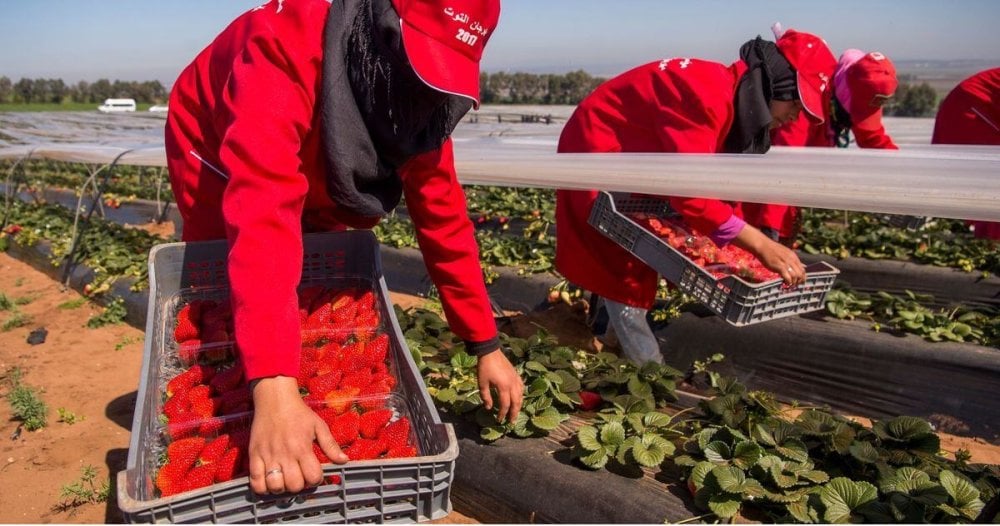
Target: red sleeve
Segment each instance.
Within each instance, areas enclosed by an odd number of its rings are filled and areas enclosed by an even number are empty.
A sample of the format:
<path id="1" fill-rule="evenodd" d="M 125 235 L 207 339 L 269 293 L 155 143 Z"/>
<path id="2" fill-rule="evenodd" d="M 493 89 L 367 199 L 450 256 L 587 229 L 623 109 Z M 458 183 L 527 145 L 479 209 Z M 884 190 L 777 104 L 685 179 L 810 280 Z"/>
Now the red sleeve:
<path id="1" fill-rule="evenodd" d="M 300 337 L 296 290 L 301 275 L 302 251 L 301 217 L 308 185 L 298 154 L 302 140 L 312 121 L 313 90 L 319 67 L 307 57 L 292 56 L 290 51 L 299 43 L 277 38 L 263 38 L 258 36 L 248 41 L 235 63 L 226 90 L 219 129 L 226 130 L 221 145 L 220 160 L 229 178 L 222 203 L 230 249 L 228 265 L 236 337 L 248 379 L 279 375 L 297 377 L 299 370 Z"/>
<path id="2" fill-rule="evenodd" d="M 898 147 L 886 133 L 880 117 L 881 113 L 879 111 L 878 123 L 878 127 L 866 128 L 854 127 L 852 131 L 858 146 L 862 148 L 881 149 L 889 149 L 898 150 Z"/>
<path id="3" fill-rule="evenodd" d="M 732 116 L 731 102 L 720 97 L 718 101 L 713 101 L 714 97 L 705 97 L 697 104 L 679 105 L 675 104 L 663 105 L 655 109 L 662 117 L 657 131 L 664 151 L 682 153 L 716 153 L 731 124 Z M 669 200 L 672 207 L 681 214 L 690 225 L 703 234 L 710 235 L 733 216 L 733 206 L 716 199 L 696 198 L 671 196 Z"/>
<path id="4" fill-rule="evenodd" d="M 446 316 L 452 330 L 467 343 L 493 342 L 498 334 L 482 276 L 473 225 L 467 213 L 465 194 L 456 176 L 452 142 L 449 138 L 440 149 L 413 158 L 400 169 L 408 211 L 414 223 L 417 239 L 428 271 L 441 296 Z"/>
<path id="5" fill-rule="evenodd" d="M 773 146 L 793 146 L 797 147 L 812 146 L 811 141 L 811 123 L 805 114 L 805 110 L 803 110 L 797 119 L 781 126 L 771 132 L 771 141 Z"/>

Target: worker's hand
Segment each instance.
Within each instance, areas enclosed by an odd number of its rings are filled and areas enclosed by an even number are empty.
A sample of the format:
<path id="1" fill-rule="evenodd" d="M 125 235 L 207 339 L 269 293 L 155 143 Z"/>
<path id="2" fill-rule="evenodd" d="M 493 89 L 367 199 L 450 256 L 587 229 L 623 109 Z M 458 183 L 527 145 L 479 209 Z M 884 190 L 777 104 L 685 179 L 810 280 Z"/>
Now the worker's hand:
<path id="1" fill-rule="evenodd" d="M 499 422 L 507 421 L 512 422 L 516 419 L 521 409 L 523 401 L 524 385 L 523 381 L 503 352 L 498 349 L 478 357 L 478 377 L 480 392 L 485 408 L 492 411 L 495 402 L 491 392 L 491 388 L 496 390 L 499 406 L 497 418 Z"/>
<path id="2" fill-rule="evenodd" d="M 299 393 L 296 378 L 284 376 L 277 376 L 258 380 L 253 387 L 254 411 L 249 450 L 249 471 L 251 488 L 256 494 L 298 492 L 309 486 L 319 485 L 324 480 L 320 463 L 313 451 L 313 441 L 317 442 L 325 454 L 335 463 L 346 463 L 348 459 L 335 442 L 325 422 L 305 404 Z"/>
<path id="3" fill-rule="evenodd" d="M 734 244 L 750 252 L 759 259 L 764 266 L 780 275 L 786 284 L 790 286 L 797 286 L 803 284 L 806 279 L 806 270 L 796 253 L 792 249 L 772 240 L 756 228 L 747 224 L 733 240 Z"/>

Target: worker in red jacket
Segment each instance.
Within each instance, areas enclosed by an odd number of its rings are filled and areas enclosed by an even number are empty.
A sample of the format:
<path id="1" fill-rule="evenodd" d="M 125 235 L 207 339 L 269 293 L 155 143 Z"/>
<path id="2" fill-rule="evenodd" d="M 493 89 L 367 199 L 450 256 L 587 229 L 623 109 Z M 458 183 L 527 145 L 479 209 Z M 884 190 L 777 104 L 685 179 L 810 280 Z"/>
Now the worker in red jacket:
<path id="1" fill-rule="evenodd" d="M 303 261 L 302 233 L 371 227 L 405 196 L 429 273 L 439 291 L 449 323 L 478 361 L 480 389 L 486 408 L 499 407 L 499 419 L 515 419 L 521 406 L 523 381 L 499 348 L 497 331 L 482 277 L 477 248 L 462 189 L 456 177 L 450 134 L 466 112 L 478 103 L 479 60 L 499 19 L 499 0 L 465 1 L 424 0 L 272 0 L 239 16 L 181 73 L 172 90 L 165 137 L 171 183 L 184 223 L 184 241 L 226 239 L 229 244 L 228 270 L 236 338 L 247 380 L 251 381 L 255 411 L 250 440 L 250 484 L 257 493 L 295 492 L 322 481 L 322 471 L 312 449 L 314 439 L 333 462 L 347 462 L 322 420 L 303 403 L 297 385 L 301 340 L 297 293 Z"/>
<path id="2" fill-rule="evenodd" d="M 983 145 L 1000 145 L 1000 67 L 980 72 L 964 80 L 955 87 L 940 104 L 937 114 L 932 139 L 932 144 Z M 1000 222 L 972 221 L 975 237 L 1000 240 Z"/>
<path id="3" fill-rule="evenodd" d="M 895 93 L 898 83 L 894 64 L 881 52 L 866 53 L 855 48 L 843 52 L 838 62 L 829 62 L 833 83 L 832 104 L 825 107 L 824 122 L 814 123 L 803 117 L 772 131 L 772 144 L 777 146 L 846 147 L 850 141 L 850 132 L 853 132 L 857 145 L 862 148 L 885 149 L 899 149 L 885 131 L 882 121 L 882 107 Z M 792 244 L 796 235 L 799 212 L 797 207 L 781 204 L 741 203 L 740 210 L 745 220 L 760 229 L 773 239 Z M 794 38 L 803 33 L 782 30 L 778 23 L 773 27 L 779 48 L 787 42 L 786 37 Z"/>
<path id="4" fill-rule="evenodd" d="M 774 43 L 758 38 L 748 42 L 740 49 L 740 60 L 729 66 L 693 58 L 672 58 L 640 66 L 602 84 L 580 103 L 561 134 L 558 151 L 571 153 L 594 152 L 762 153 L 769 149 L 771 129 L 796 118 L 803 107 L 814 119 L 822 119 L 824 99 L 830 79 L 818 65 L 829 51 L 823 42 L 804 33 L 798 44 L 781 50 Z M 645 319 L 645 312 L 653 303 L 657 287 L 657 272 L 587 224 L 598 192 L 561 190 L 557 191 L 557 268 L 568 280 L 604 298 L 611 323 L 627 357 L 636 362 L 663 361 L 658 346 Z M 751 252 L 792 286 L 805 281 L 805 268 L 793 251 L 767 238 L 735 214 L 732 204 L 713 199 L 669 197 L 670 203 L 696 231 L 707 232 L 718 245 L 732 243 Z"/>

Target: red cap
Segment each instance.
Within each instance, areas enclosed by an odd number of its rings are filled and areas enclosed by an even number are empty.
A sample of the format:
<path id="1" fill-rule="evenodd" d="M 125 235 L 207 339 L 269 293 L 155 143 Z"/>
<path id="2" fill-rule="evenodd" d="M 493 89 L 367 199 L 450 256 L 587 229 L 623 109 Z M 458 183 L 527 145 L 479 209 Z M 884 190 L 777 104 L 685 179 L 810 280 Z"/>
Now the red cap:
<path id="1" fill-rule="evenodd" d="M 847 85 L 850 93 L 850 101 L 848 111 L 854 126 L 863 129 L 878 129 L 881 125 L 881 108 L 883 102 L 894 94 L 898 85 L 895 68 L 892 62 L 884 55 L 878 52 L 872 52 L 859 59 L 847 69 L 846 76 Z"/>
<path id="2" fill-rule="evenodd" d="M 831 82 L 837 62 L 824 40 L 814 35 L 789 29 L 776 42 L 778 49 L 796 71 L 799 96 L 807 115 L 816 123 L 825 123 L 831 97 L 832 86 Z"/>
<path id="3" fill-rule="evenodd" d="M 477 109 L 479 104 L 479 65 L 485 45 L 498 23 L 500 11 L 500 0 L 391 0 L 401 20 L 402 39 L 407 56 L 416 73 L 425 84 L 439 91 L 472 99 Z"/>

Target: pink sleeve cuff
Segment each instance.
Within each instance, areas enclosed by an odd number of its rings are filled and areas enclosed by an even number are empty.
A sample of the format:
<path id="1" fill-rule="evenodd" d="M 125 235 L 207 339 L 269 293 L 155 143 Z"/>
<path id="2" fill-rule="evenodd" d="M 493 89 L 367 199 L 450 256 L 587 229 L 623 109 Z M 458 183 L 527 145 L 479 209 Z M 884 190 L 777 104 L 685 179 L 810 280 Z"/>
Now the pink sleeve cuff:
<path id="1" fill-rule="evenodd" d="M 746 223 L 743 219 L 734 214 L 730 218 L 716 229 L 709 237 L 717 245 L 721 247 L 730 243 L 743 229 Z"/>

